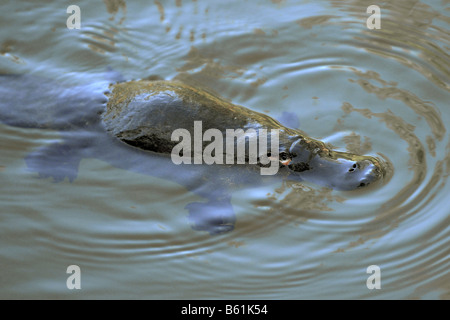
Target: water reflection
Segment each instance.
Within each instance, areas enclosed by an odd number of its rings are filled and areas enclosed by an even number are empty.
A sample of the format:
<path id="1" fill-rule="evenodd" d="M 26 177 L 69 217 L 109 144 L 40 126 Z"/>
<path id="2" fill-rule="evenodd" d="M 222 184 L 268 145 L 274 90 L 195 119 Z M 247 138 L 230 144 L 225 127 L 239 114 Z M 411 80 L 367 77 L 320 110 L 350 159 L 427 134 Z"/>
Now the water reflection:
<path id="1" fill-rule="evenodd" d="M 304 183 L 284 181 L 231 191 L 231 201 L 237 217 L 234 231 L 215 237 L 192 230 L 185 204 L 206 201 L 199 196 L 167 178 L 143 175 L 107 158 L 97 143 L 95 157 L 82 158 L 75 182 L 52 183 L 27 170 L 26 155 L 61 138 L 60 132 L 0 126 L 0 174 L 3 186 L 0 198 L 2 206 L 1 297 L 47 297 L 70 298 L 63 274 L 68 265 L 78 263 L 85 272 L 84 288 L 78 297 L 215 298 L 448 298 L 448 218 L 447 199 L 450 168 L 449 116 L 449 22 L 445 14 L 445 2 L 396 0 L 381 4 L 381 30 L 366 29 L 367 9 L 371 1 L 317 1 L 309 4 L 290 1 L 239 2 L 183 1 L 125 2 L 126 1 L 80 2 L 83 20 L 80 32 L 68 32 L 60 15 L 66 11 L 53 1 L 44 4 L 8 2 L 2 3 L 0 53 L 1 74 L 29 74 L 54 81 L 69 91 L 97 101 L 109 83 L 122 79 L 178 79 L 212 90 L 236 103 L 281 119 L 292 114 L 290 123 L 344 151 L 358 151 L 389 160 L 391 180 L 366 192 L 343 193 Z M 24 104 L 37 102 L 27 92 L 44 97 L 53 87 L 38 91 L 32 83 L 22 82 L 10 88 Z M 365 286 L 367 265 L 378 264 L 382 272 L 382 290 L 371 291 Z M 140 171 L 152 169 L 141 163 Z M 42 106 L 52 102 L 43 98 Z M 37 25 L 42 16 L 47 22 Z"/>

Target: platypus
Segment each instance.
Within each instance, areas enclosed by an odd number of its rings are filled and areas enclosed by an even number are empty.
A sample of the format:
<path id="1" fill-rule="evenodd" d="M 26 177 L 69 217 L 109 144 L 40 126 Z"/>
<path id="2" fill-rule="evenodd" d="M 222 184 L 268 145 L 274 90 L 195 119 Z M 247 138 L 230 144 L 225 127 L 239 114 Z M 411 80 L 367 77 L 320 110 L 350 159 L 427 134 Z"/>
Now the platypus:
<path id="1" fill-rule="evenodd" d="M 27 166 L 41 177 L 52 177 L 56 182 L 68 178 L 71 182 L 76 178 L 80 159 L 93 157 L 103 159 L 114 166 L 175 181 L 208 200 L 206 203 L 197 202 L 186 205 L 194 229 L 207 231 L 213 234 L 233 230 L 235 218 L 230 201 L 230 185 L 246 185 L 256 186 L 274 178 L 261 175 L 261 168 L 270 166 L 261 160 L 267 158 L 278 166 L 275 176 L 291 179 L 310 181 L 318 185 L 341 190 L 352 190 L 366 186 L 382 179 L 384 175 L 383 162 L 379 158 L 336 151 L 322 141 L 312 138 L 297 128 L 289 128 L 267 115 L 232 103 L 209 90 L 195 87 L 177 81 L 149 80 L 130 81 L 112 84 L 106 89 L 103 83 L 74 87 L 65 87 L 51 80 L 38 79 L 28 75 L 2 75 L 0 79 L 0 121 L 8 125 L 26 128 L 41 128 L 59 130 L 63 141 L 40 149 L 26 157 Z M 204 164 L 173 163 L 174 149 L 180 142 L 172 136 L 177 129 L 183 129 L 193 137 L 203 137 L 203 132 L 212 129 L 224 139 L 220 145 L 225 146 L 228 131 L 241 129 L 246 132 L 252 131 L 259 139 L 262 133 L 277 131 L 277 143 L 274 145 L 274 136 L 269 134 L 267 148 L 257 148 L 256 163 L 250 163 L 249 140 L 245 140 L 245 163 Z M 195 132 L 195 124 L 201 122 L 201 133 Z M 205 148 L 210 142 L 201 140 L 201 147 Z M 233 157 L 237 160 L 237 151 Z M 175 156 L 180 156 L 178 149 Z M 183 154 L 184 159 L 190 155 Z"/>

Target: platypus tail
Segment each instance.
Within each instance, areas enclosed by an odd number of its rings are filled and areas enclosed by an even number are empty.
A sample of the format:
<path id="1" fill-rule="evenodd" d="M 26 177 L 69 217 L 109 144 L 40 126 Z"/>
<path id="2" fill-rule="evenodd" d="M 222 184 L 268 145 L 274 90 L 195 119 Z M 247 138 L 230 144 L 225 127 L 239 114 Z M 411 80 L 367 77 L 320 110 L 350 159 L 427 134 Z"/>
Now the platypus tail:
<path id="1" fill-rule="evenodd" d="M 0 75 L 0 122 L 16 127 L 50 129 L 66 131 L 75 128 L 84 127 L 98 120 L 98 112 L 103 110 L 106 99 L 101 90 L 93 85 L 67 87 L 54 80 L 33 75 Z"/>

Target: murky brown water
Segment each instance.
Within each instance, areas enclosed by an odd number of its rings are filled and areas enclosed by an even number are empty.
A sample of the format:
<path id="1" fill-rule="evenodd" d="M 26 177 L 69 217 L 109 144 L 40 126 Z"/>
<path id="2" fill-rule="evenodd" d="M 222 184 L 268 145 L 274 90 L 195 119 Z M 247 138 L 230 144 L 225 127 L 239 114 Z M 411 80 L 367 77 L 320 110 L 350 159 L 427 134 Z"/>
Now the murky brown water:
<path id="1" fill-rule="evenodd" d="M 218 236 L 193 229 L 186 204 L 205 201 L 201 188 L 194 189 L 152 170 L 156 164 L 163 174 L 171 169 L 156 160 L 122 167 L 120 158 L 133 157 L 118 150 L 117 161 L 108 160 L 98 148 L 83 148 L 76 179 L 55 183 L 30 169 L 27 158 L 65 140 L 65 134 L 56 130 L 16 127 L 0 124 L 0 240 L 0 298 L 121 298 L 178 299 L 218 298 L 291 299 L 313 298 L 450 299 L 448 178 L 450 173 L 449 99 L 450 68 L 449 1 L 388 1 L 381 6 L 381 30 L 371 30 L 366 27 L 368 1 L 167 1 L 77 1 L 81 9 L 81 30 L 66 29 L 67 5 L 56 1 L 36 2 L 3 1 L 0 7 L 0 74 L 21 74 L 36 80 L 20 82 L 10 88 L 4 79 L 0 84 L 9 91 L 0 108 L 19 108 L 28 104 L 36 117 L 46 116 L 44 107 L 73 93 L 94 99 L 113 81 L 135 79 L 176 79 L 211 89 L 231 101 L 284 120 L 312 136 L 334 144 L 337 149 L 382 157 L 390 163 L 387 182 L 375 188 L 356 192 L 340 192 L 282 180 L 266 185 L 252 185 L 229 190 L 237 221 L 234 230 Z M 81 290 L 66 289 L 66 267 L 77 264 L 82 272 Z M 381 269 L 381 289 L 368 290 L 366 268 L 375 264 Z M 193 168 L 192 178 L 200 177 Z M 59 169 L 48 165 L 48 172 Z"/>

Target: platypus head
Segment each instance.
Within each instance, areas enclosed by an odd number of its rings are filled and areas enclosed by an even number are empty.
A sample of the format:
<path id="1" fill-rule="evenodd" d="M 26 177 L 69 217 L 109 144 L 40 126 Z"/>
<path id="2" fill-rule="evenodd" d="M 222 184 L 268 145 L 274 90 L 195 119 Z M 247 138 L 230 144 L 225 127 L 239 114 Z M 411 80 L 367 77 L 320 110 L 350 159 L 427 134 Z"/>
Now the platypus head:
<path id="1" fill-rule="evenodd" d="M 365 156 L 361 156 L 349 153 L 333 151 L 327 148 L 322 142 L 315 140 L 307 140 L 300 138 L 293 142 L 289 150 L 285 156 L 289 159 L 283 163 L 288 167 L 288 169 L 297 174 L 303 179 L 324 186 L 340 190 L 353 190 L 359 188 L 365 187 L 381 179 L 384 175 L 384 171 L 381 161 L 375 157 Z"/>

